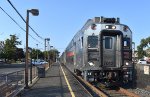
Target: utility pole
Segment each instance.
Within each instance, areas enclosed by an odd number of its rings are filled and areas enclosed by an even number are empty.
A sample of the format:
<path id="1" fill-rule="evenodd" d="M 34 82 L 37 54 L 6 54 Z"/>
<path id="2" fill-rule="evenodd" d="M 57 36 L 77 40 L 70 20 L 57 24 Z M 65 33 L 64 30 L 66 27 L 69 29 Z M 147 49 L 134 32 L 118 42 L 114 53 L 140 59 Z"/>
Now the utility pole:
<path id="1" fill-rule="evenodd" d="M 29 11 L 27 10 L 26 24 L 26 56 L 25 60 L 26 58 L 25 65 L 25 88 L 28 89 L 29 88 L 28 83 L 28 36 L 29 32 L 28 34 L 29 29 L 28 31 L 29 18 Z"/>
<path id="2" fill-rule="evenodd" d="M 44 41 L 45 43 L 45 48 L 44 59 L 46 62 L 46 37 Z"/>
<path id="3" fill-rule="evenodd" d="M 48 58 L 49 68 L 50 66 L 50 55 L 49 57 L 50 53 L 49 55 L 50 49 L 49 51 L 50 45 L 49 44 L 50 38 L 47 38 L 48 43 L 47 48 L 48 46 Z"/>
<path id="4" fill-rule="evenodd" d="M 50 46 L 50 51 L 51 53 L 51 48 L 54 46 Z M 50 56 L 50 64 L 52 63 L 51 60 L 52 61 Z"/>
<path id="5" fill-rule="evenodd" d="M 36 44 L 37 46 L 37 60 L 38 58 L 38 44 Z"/>
<path id="6" fill-rule="evenodd" d="M 29 13 L 32 13 L 32 15 L 37 16 L 39 15 L 39 13 L 38 9 L 30 9 L 32 10 L 27 10 L 26 24 L 26 56 L 25 60 L 26 58 L 25 65 L 25 89 L 28 89 L 29 88 L 28 83 L 28 68 L 29 67 L 28 64 L 29 66 L 28 62 L 29 64 L 28 60 L 29 62 L 28 57 L 28 41 L 29 29 L 28 31 L 29 23 Z"/>
<path id="7" fill-rule="evenodd" d="M 47 56 L 46 47 L 48 47 L 47 43 L 46 45 L 47 40 L 49 45 L 50 38 L 45 38 L 45 61 Z M 49 57 L 49 56 L 48 55 L 48 57 Z M 49 60 L 49 59 L 48 58 L 48 60 Z"/>

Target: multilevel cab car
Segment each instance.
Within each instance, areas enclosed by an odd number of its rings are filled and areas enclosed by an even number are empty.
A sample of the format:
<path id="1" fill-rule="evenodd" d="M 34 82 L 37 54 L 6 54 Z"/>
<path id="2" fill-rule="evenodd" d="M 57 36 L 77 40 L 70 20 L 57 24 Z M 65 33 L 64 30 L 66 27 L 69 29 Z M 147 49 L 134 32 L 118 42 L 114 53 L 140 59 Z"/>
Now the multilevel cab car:
<path id="1" fill-rule="evenodd" d="M 120 23 L 120 19 L 118 18 L 95 17 L 94 19 L 89 19 L 83 27 L 78 31 L 70 42 L 66 49 L 63 53 L 61 57 L 61 62 L 67 66 L 71 71 L 76 73 L 77 75 L 81 75 L 85 80 L 90 81 L 102 81 L 107 82 L 112 80 L 117 82 L 128 83 L 132 82 L 133 75 L 132 52 L 132 32 L 128 26 Z"/>

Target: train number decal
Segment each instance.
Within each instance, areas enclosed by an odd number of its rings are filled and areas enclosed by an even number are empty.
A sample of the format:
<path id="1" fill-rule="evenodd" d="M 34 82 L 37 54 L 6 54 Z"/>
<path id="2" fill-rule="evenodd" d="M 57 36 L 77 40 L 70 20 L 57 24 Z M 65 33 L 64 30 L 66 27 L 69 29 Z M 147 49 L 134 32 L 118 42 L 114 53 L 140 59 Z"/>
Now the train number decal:
<path id="1" fill-rule="evenodd" d="M 104 66 L 112 66 L 113 64 L 113 62 L 111 61 L 104 61 Z"/>

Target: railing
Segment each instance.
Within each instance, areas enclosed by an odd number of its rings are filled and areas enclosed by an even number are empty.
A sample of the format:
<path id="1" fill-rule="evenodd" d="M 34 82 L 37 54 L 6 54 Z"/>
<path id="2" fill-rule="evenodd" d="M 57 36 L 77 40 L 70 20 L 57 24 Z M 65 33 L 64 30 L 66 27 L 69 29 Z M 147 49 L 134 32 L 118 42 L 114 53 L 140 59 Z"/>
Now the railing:
<path id="1" fill-rule="evenodd" d="M 28 77 L 29 81 L 28 80 L 28 84 L 32 84 L 32 81 L 38 77 L 38 70 L 36 66 L 32 66 L 34 67 L 28 67 L 30 68 L 28 72 L 29 72 L 28 75 L 29 73 Z"/>
<path id="2" fill-rule="evenodd" d="M 0 97 L 14 97 L 22 90 L 23 90 L 25 85 L 24 80 L 24 70 L 19 70 L 21 71 L 18 71 L 6 74 L 0 74 Z M 29 83 L 29 84 L 32 83 L 33 79 L 37 78 L 37 69 L 34 65 L 34 67 L 32 67 L 32 69 L 30 67 L 28 75 Z M 32 71 L 32 74 L 31 72 Z"/>

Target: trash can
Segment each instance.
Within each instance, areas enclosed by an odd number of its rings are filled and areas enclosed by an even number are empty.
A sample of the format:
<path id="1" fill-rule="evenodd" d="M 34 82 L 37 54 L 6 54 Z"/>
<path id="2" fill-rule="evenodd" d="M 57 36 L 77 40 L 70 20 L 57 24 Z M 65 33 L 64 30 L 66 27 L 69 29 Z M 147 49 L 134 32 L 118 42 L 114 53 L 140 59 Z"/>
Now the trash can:
<path id="1" fill-rule="evenodd" d="M 37 67 L 38 69 L 38 77 L 41 78 L 45 78 L 45 67 L 41 66 Z"/>

